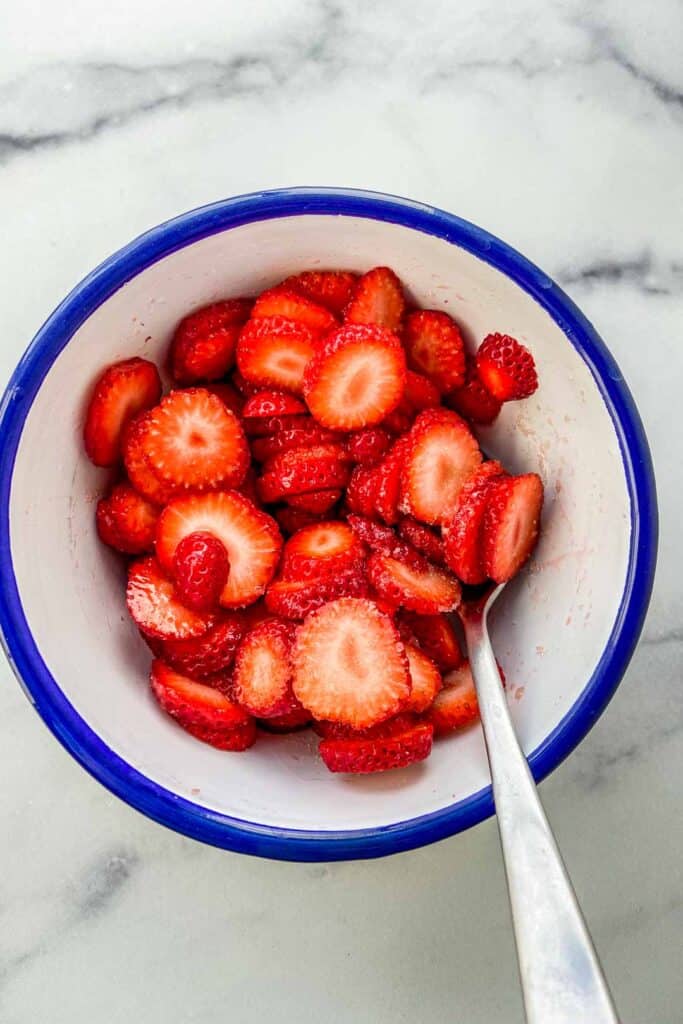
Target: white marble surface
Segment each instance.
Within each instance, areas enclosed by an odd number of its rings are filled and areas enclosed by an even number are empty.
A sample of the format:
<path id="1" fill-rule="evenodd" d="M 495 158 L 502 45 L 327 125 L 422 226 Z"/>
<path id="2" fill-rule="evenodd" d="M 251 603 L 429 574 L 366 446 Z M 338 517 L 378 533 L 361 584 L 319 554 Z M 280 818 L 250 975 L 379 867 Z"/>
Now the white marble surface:
<path id="1" fill-rule="evenodd" d="M 589 738 L 541 789 L 625 1020 L 648 1024 L 681 1021 L 683 912 L 683 753 L 681 545 L 677 504 L 683 496 L 678 420 L 683 363 L 679 328 L 683 311 L 682 192 L 683 21 L 680 0 L 639 3 L 522 0 L 505 6 L 496 0 L 340 2 L 333 0 L 207 0 L 199 5 L 156 0 L 107 4 L 26 2 L 4 6 L 0 36 L 0 278 L 0 375 L 4 382 L 32 334 L 64 293 L 95 263 L 142 230 L 179 211 L 232 193 L 303 183 L 368 187 L 419 198 L 455 211 L 510 241 L 561 281 L 598 326 L 629 380 L 650 437 L 658 473 L 662 535 L 659 575 L 644 638 L 618 694 Z M 513 1024 L 522 1017 L 495 822 L 435 846 L 382 861 L 305 867 L 267 862 L 208 849 L 158 827 L 118 801 L 87 776 L 48 734 L 3 664 L 0 691 L 0 821 L 0 1020 L 5 1024 L 78 1024 L 293 1021 Z"/>

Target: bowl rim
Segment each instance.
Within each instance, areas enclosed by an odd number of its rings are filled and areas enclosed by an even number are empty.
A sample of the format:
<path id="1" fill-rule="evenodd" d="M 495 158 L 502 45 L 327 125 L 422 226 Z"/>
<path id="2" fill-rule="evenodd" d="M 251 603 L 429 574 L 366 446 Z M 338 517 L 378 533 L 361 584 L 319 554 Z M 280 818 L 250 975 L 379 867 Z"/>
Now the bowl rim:
<path id="1" fill-rule="evenodd" d="M 225 815 L 181 797 L 152 781 L 108 747 L 67 700 L 39 653 L 23 611 L 11 558 L 9 505 L 14 464 L 25 419 L 50 367 L 78 328 L 116 290 L 152 264 L 201 238 L 255 221 L 310 214 L 362 217 L 398 224 L 460 246 L 510 277 L 546 310 L 584 360 L 605 403 L 617 433 L 631 507 L 631 538 L 625 586 L 611 634 L 594 672 L 570 710 L 528 758 L 537 782 L 550 773 L 582 740 L 608 704 L 627 667 L 639 637 L 649 602 L 656 560 L 658 528 L 654 473 L 646 436 L 635 403 L 615 361 L 590 322 L 555 282 L 511 246 L 470 222 L 431 206 L 389 194 L 344 188 L 300 187 L 252 193 L 214 202 L 179 215 L 147 231 L 103 261 L 73 289 L 42 325 L 15 369 L 0 404 L 0 640 L 20 685 L 50 730 L 79 763 L 113 793 L 149 817 L 185 835 L 217 847 L 277 859 L 300 861 L 326 861 L 375 857 L 423 846 L 466 829 L 494 814 L 491 785 L 446 808 L 390 825 L 348 830 L 312 831 L 259 824 Z"/>

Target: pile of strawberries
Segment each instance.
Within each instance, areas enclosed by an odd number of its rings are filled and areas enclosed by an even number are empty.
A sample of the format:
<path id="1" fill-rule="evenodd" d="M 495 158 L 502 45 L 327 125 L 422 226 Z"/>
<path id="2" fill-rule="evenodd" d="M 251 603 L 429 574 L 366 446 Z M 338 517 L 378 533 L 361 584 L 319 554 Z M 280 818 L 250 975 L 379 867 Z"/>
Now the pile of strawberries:
<path id="1" fill-rule="evenodd" d="M 309 271 L 288 279 L 256 298 L 221 301 L 187 315 L 175 330 L 167 363 L 174 387 L 163 397 L 159 371 L 138 357 L 108 367 L 96 383 L 87 409 L 85 448 L 95 465 L 116 469 L 116 481 L 96 509 L 101 541 L 129 557 L 127 599 L 129 612 L 155 657 L 150 676 L 157 702 L 190 734 L 223 750 L 244 750 L 256 741 L 258 727 L 278 733 L 311 725 L 321 737 L 320 755 L 332 772 L 371 772 L 410 764 L 429 756 L 433 737 L 472 722 L 479 714 L 472 679 L 449 617 L 461 601 L 461 585 L 507 580 L 519 570 L 535 544 L 543 494 L 538 475 L 509 476 L 498 462 L 484 459 L 470 424 L 492 422 L 505 401 L 526 398 L 538 387 L 532 355 L 512 337 L 489 334 L 474 357 L 466 352 L 459 326 L 445 312 L 408 308 L 400 280 L 384 266 L 363 274 Z"/>

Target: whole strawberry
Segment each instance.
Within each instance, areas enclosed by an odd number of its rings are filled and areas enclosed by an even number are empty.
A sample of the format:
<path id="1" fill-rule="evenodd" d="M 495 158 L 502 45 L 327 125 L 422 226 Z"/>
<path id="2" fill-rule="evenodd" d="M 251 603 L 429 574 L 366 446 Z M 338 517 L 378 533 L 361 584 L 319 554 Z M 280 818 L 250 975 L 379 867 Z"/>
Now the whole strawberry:
<path id="1" fill-rule="evenodd" d="M 174 574 L 176 595 L 182 603 L 193 611 L 204 612 L 214 609 L 218 604 L 220 596 L 226 584 L 230 567 L 227 551 L 222 543 L 212 534 L 206 531 L 198 531 L 185 536 L 177 546 L 174 558 Z"/>

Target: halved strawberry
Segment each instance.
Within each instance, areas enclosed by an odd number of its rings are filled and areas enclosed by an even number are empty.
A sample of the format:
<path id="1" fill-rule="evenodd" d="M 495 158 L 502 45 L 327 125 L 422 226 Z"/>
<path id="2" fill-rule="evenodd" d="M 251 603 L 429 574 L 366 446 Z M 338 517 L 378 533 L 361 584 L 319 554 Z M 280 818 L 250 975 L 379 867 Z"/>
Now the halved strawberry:
<path id="1" fill-rule="evenodd" d="M 143 497 L 127 481 L 116 484 L 110 493 L 98 502 L 96 513 L 96 521 L 99 537 L 105 543 L 119 551 L 128 554 L 140 554 L 153 550 L 159 509 Z"/>
<path id="2" fill-rule="evenodd" d="M 484 385 L 491 394 L 501 402 L 526 398 L 535 392 L 538 386 L 537 374 L 533 357 L 527 348 L 510 336 L 498 334 L 490 334 L 485 338 L 476 355 L 477 371 Z"/>
<path id="3" fill-rule="evenodd" d="M 267 718 L 291 712 L 299 706 L 292 690 L 292 670 L 290 654 L 295 628 L 292 623 L 273 618 L 254 627 L 243 639 L 236 657 L 232 683 L 232 697 L 248 712 L 259 718 Z"/>
<path id="4" fill-rule="evenodd" d="M 435 737 L 470 724 L 479 718 L 479 709 L 476 691 L 469 663 L 466 659 L 461 666 L 447 674 L 443 679 L 443 687 L 436 697 L 426 717 L 433 724 Z"/>
<path id="5" fill-rule="evenodd" d="M 294 290 L 288 288 L 284 285 L 280 285 L 275 288 L 263 292 L 256 300 L 251 314 L 253 319 L 277 316 L 303 324 L 307 327 L 317 336 L 326 333 L 338 324 L 336 317 L 324 306 L 318 304 Z"/>
<path id="6" fill-rule="evenodd" d="M 302 494 L 288 496 L 287 501 L 291 508 L 296 509 L 316 515 L 324 515 L 329 513 L 337 502 L 341 499 L 342 489 L 327 489 L 325 490 L 309 492 Z"/>
<path id="7" fill-rule="evenodd" d="M 405 445 L 402 474 L 402 510 L 427 523 L 436 524 L 450 520 L 461 488 L 467 478 L 481 463 L 482 456 L 476 439 L 465 422 L 456 413 L 440 408 L 426 410 L 418 416 L 410 432 L 401 442 Z"/>
<path id="8" fill-rule="evenodd" d="M 157 505 L 164 505 L 174 496 L 174 489 L 171 484 L 160 479 L 151 467 L 147 457 L 147 433 L 152 413 L 148 411 L 139 415 L 126 426 L 123 433 L 122 446 L 124 465 L 130 481 L 135 489 L 150 502 Z"/>
<path id="9" fill-rule="evenodd" d="M 515 477 L 504 477 L 498 480 L 488 495 L 483 526 L 483 547 L 484 563 L 487 575 L 498 584 L 507 581 L 516 574 L 531 554 L 537 540 L 543 499 L 543 487 L 540 477 L 533 472 Z"/>
<path id="10" fill-rule="evenodd" d="M 257 723 L 261 728 L 270 733 L 283 734 L 298 731 L 308 726 L 312 722 L 310 712 L 300 706 L 292 710 L 283 714 L 260 720 Z"/>
<path id="11" fill-rule="evenodd" d="M 198 613 L 184 607 L 177 598 L 173 584 L 164 573 L 156 558 L 150 556 L 134 562 L 129 568 L 126 598 L 129 613 L 140 630 L 153 637 L 182 639 L 199 636 L 207 632 L 214 625 L 215 617 L 210 613 Z"/>
<path id="12" fill-rule="evenodd" d="M 304 371 L 314 352 L 314 332 L 304 324 L 277 315 L 250 320 L 243 328 L 237 344 L 237 365 L 245 380 L 264 388 L 274 388 L 287 390 L 298 394 L 302 394 Z"/>
<path id="13" fill-rule="evenodd" d="M 427 559 L 437 565 L 444 565 L 445 561 L 443 541 L 437 534 L 428 527 L 409 516 L 405 516 L 398 525 L 398 532 L 401 537 Z"/>
<path id="14" fill-rule="evenodd" d="M 249 463 L 249 452 L 245 436 L 238 419 L 219 398 L 201 387 L 170 392 L 150 414 L 145 435 L 145 453 L 150 466 L 155 475 L 176 489 L 208 490 L 213 488 L 239 486 L 244 480 Z"/>
<path id="15" fill-rule="evenodd" d="M 186 607 L 199 612 L 207 612 L 217 608 L 220 597 L 227 582 L 230 567 L 227 552 L 222 542 L 211 533 L 204 531 L 197 531 L 186 536 L 180 541 L 175 550 L 173 575 L 177 596 Z"/>
<path id="16" fill-rule="evenodd" d="M 433 731 L 432 724 L 421 722 L 389 736 L 373 739 L 323 739 L 319 746 L 319 753 L 329 771 L 340 773 L 365 774 L 405 767 L 423 760 L 429 756 L 432 747 Z"/>
<path id="17" fill-rule="evenodd" d="M 459 666 L 462 662 L 463 658 L 458 638 L 452 623 L 447 615 L 422 615 L 406 611 L 401 613 L 401 622 L 398 626 L 405 625 L 424 653 L 428 655 L 442 672 L 447 672 Z"/>
<path id="18" fill-rule="evenodd" d="M 223 491 L 189 495 L 174 499 L 164 509 L 158 522 L 156 550 L 160 563 L 168 572 L 172 572 L 177 545 L 186 535 L 199 531 L 206 531 L 215 535 L 225 546 L 230 564 L 230 573 L 220 601 L 225 608 L 239 608 L 250 604 L 263 594 L 277 567 L 282 545 L 282 538 L 275 521 L 237 491 Z"/>
<path id="19" fill-rule="evenodd" d="M 343 488 L 349 480 L 349 470 L 344 450 L 341 446 L 329 444 L 302 449 L 291 449 L 270 459 L 264 464 L 263 473 L 258 482 L 258 489 L 262 503 L 278 501 L 293 495 L 316 491 Z"/>
<path id="20" fill-rule="evenodd" d="M 396 336 L 389 330 L 376 325 L 349 324 L 330 334 L 320 344 L 306 369 L 304 380 L 304 396 L 314 418 L 327 428 L 351 431 L 377 424 L 399 404 L 404 390 L 406 372 L 404 352 Z"/>
<path id="21" fill-rule="evenodd" d="M 121 455 L 121 438 L 125 427 L 137 414 L 154 406 L 159 400 L 161 393 L 161 382 L 156 366 L 149 361 L 139 358 L 133 358 L 115 364 L 107 368 L 96 381 L 85 416 L 84 439 L 86 452 L 91 461 L 98 466 L 107 467 L 115 465 Z"/>
<path id="22" fill-rule="evenodd" d="M 308 616 L 297 632 L 292 657 L 294 672 L 294 692 L 300 702 L 316 718 L 335 721 L 360 729 L 379 723 L 397 713 L 410 695 L 410 685 L 407 658 L 392 621 L 380 612 L 372 602 L 364 599 L 342 598 L 326 604 Z"/>
<path id="23" fill-rule="evenodd" d="M 173 336 L 169 356 L 169 367 L 174 380 L 181 385 L 190 385 L 206 381 L 217 381 L 224 377 L 233 364 L 237 340 L 242 326 L 248 319 L 252 303 L 251 299 L 238 298 L 215 303 L 195 311 L 180 322 Z"/>
<path id="24" fill-rule="evenodd" d="M 474 585 L 482 583 L 487 579 L 487 573 L 484 563 L 483 540 L 483 530 L 484 514 L 491 489 L 505 472 L 499 462 L 492 460 L 482 464 L 466 481 L 461 490 L 457 500 L 451 521 L 445 524 L 443 530 L 445 555 L 448 566 L 465 583 Z"/>
<path id="25" fill-rule="evenodd" d="M 425 615 L 454 610 L 459 606 L 461 593 L 459 583 L 452 574 L 425 561 L 422 565 L 402 562 L 393 557 L 375 552 L 368 559 L 367 568 L 368 580 L 381 596 L 395 604 Z"/>
<path id="26" fill-rule="evenodd" d="M 282 282 L 282 286 L 290 290 L 298 293 L 327 308 L 333 313 L 341 315 L 348 304 L 359 276 L 347 271 L 305 271 L 297 275 L 291 276 Z"/>
<path id="27" fill-rule="evenodd" d="M 333 575 L 322 573 L 316 577 L 287 579 L 282 577 L 275 578 L 266 591 L 265 602 L 266 606 L 271 613 L 288 619 L 297 620 L 303 619 L 313 611 L 330 602 L 340 598 L 365 598 L 368 594 L 368 583 L 362 568 L 357 565 L 340 571 Z"/>
<path id="28" fill-rule="evenodd" d="M 284 546 L 281 563 L 281 573 L 287 579 L 311 579 L 323 575 L 334 575 L 338 572 L 358 566 L 363 557 L 363 546 L 351 526 L 339 521 L 325 521 L 304 528 L 290 538 Z"/>
<path id="29" fill-rule="evenodd" d="M 432 704 L 436 696 L 442 687 L 442 678 L 438 668 L 432 659 L 415 645 L 407 642 L 405 648 L 408 659 L 411 679 L 411 694 L 406 708 L 415 713 L 422 713 Z"/>
<path id="30" fill-rule="evenodd" d="M 232 413 L 241 418 L 243 408 L 245 403 L 242 395 L 231 385 L 225 382 L 218 382 L 205 385 L 206 390 L 220 399 Z"/>
<path id="31" fill-rule="evenodd" d="M 294 395 L 279 391 L 263 390 L 250 397 L 244 405 L 241 416 L 246 419 L 301 414 L 305 414 L 307 410 L 305 404 Z"/>
<path id="32" fill-rule="evenodd" d="M 386 267 L 377 267 L 364 274 L 357 282 L 351 299 L 345 311 L 345 321 L 349 323 L 364 324 L 376 324 L 395 331 L 399 328 L 405 307 L 405 302 L 400 280 L 392 270 Z"/>
<path id="33" fill-rule="evenodd" d="M 484 425 L 492 423 L 497 417 L 503 404 L 489 392 L 481 381 L 477 369 L 476 360 L 467 353 L 466 360 L 465 382 L 463 386 L 454 390 L 444 398 L 444 403 L 472 423 Z"/>
<path id="34" fill-rule="evenodd" d="M 260 463 L 274 456 L 296 448 L 309 448 L 323 444 L 343 442 L 343 435 L 323 427 L 310 416 L 291 417 L 299 421 L 296 425 L 289 427 L 279 426 L 266 436 L 255 437 L 251 444 L 253 458 Z M 250 433 L 247 425 L 252 421 L 246 421 L 247 428 L 246 433 Z"/>
<path id="35" fill-rule="evenodd" d="M 282 531 L 286 535 L 291 535 L 300 529 L 321 521 L 325 518 L 326 514 L 314 514 L 288 506 L 275 509 L 273 513 Z"/>
<path id="36" fill-rule="evenodd" d="M 414 369 L 426 375 L 443 394 L 463 385 L 465 378 L 465 350 L 463 338 L 457 324 L 446 313 L 433 310 L 421 310 L 412 313 L 407 317 L 403 336 L 409 365 Z"/>
<path id="37" fill-rule="evenodd" d="M 408 564 L 413 563 L 422 564 L 423 560 L 411 545 L 399 539 L 392 528 L 378 523 L 367 517 L 353 513 L 347 516 L 347 524 L 356 535 L 370 550 L 386 554 Z"/>
<path id="38" fill-rule="evenodd" d="M 243 614 L 235 612 L 222 614 L 211 628 L 201 636 L 184 639 L 167 638 L 154 640 L 152 648 L 157 656 L 181 673 L 192 678 L 201 678 L 225 672 L 233 663 L 239 645 L 246 630 L 246 623 Z"/>
<path id="39" fill-rule="evenodd" d="M 248 714 L 219 689 L 190 679 L 175 671 L 158 658 L 153 662 L 150 679 L 152 691 L 161 707 L 194 737 L 220 749 L 238 751 L 243 750 L 252 745 L 256 737 L 255 724 Z"/>

